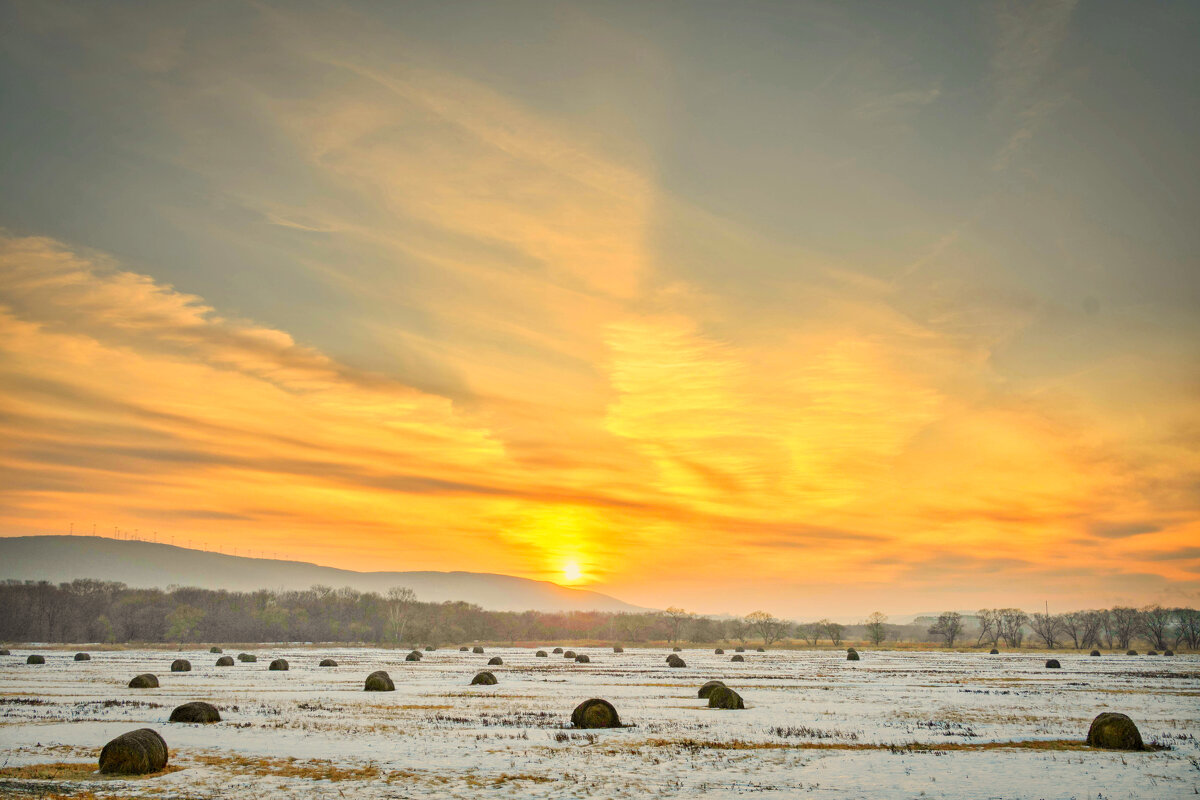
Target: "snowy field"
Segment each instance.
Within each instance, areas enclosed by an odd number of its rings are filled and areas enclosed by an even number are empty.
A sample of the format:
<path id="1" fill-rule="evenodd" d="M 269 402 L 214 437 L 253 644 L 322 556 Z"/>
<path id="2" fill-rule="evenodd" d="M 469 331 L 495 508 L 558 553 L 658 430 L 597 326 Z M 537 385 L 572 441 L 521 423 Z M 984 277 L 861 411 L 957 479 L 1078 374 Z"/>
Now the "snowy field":
<path id="1" fill-rule="evenodd" d="M 484 655 L 441 649 L 412 664 L 401 650 L 285 647 L 254 648 L 258 661 L 218 669 L 215 656 L 205 650 L 93 652 L 91 662 L 74 662 L 72 652 L 43 650 L 45 666 L 25 665 L 26 649 L 0 658 L 0 769 L 0 796 L 33 796 L 46 790 L 65 796 L 184 798 L 713 797 L 752 795 L 848 798 L 1184 798 L 1200 792 L 1200 657 L 1058 654 L 1062 670 L 1044 669 L 1046 654 L 917 653 L 864 650 L 857 664 L 835 651 L 746 652 L 744 664 L 710 651 L 685 650 L 683 670 L 666 666 L 667 650 L 575 648 L 591 657 L 591 664 L 534 656 L 534 649 L 489 647 Z M 154 727 L 168 742 L 175 771 L 143 779 L 113 780 L 85 774 L 39 782 L 12 776 L 12 767 L 57 762 L 95 763 L 100 747 L 115 735 L 141 727 Z M 1081 747 L 1091 719 L 1105 709 L 1129 714 L 1146 740 L 1167 747 L 1151 753 L 1113 753 Z M 610 699 L 630 728 L 574 732 L 568 719 L 576 704 L 592 696 Z M 716 677 L 744 696 L 746 710 L 710 710 L 695 692 L 702 682 Z M 191 700 L 207 700 L 220 708 L 223 722 L 205 726 L 167 722 L 172 707 Z M 362 692 L 368 672 L 387 669 L 396 685 L 395 693 Z M 159 689 L 129 690 L 128 679 L 146 671 L 159 676 Z M 471 676 L 484 668 L 497 674 L 497 686 L 468 686 Z M 170 662 L 189 658 L 193 672 L 170 673 Z M 291 662 L 287 673 L 267 670 L 277 656 Z M 336 669 L 316 666 L 325 656 L 338 660 Z M 505 665 L 485 666 L 497 654 Z"/>

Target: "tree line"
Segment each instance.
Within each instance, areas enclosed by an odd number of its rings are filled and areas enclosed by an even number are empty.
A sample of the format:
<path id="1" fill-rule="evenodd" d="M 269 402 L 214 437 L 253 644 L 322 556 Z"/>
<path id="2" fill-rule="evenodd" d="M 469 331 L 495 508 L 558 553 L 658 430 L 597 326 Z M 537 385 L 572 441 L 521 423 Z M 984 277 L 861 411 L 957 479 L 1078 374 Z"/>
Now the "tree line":
<path id="1" fill-rule="evenodd" d="M 490 611 L 465 602 L 422 603 L 410 589 L 397 587 L 382 594 L 316 585 L 307 590 L 238 592 L 179 587 L 164 590 L 132 588 L 120 583 L 84 579 L 62 584 L 9 580 L 0 584 L 0 642 L 253 642 L 296 641 L 436 645 L 476 641 L 521 642 L 547 641 L 662 642 L 673 643 L 760 642 L 767 646 L 783 641 L 839 646 L 845 641 L 939 641 L 952 647 L 971 634 L 979 645 L 1001 643 L 1017 648 L 1031 635 L 1052 648 L 1068 642 L 1077 647 L 1100 646 L 1125 648 L 1139 637 L 1158 647 L 1196 647 L 1200 632 L 1200 611 L 1153 606 L 1138 610 L 1122 608 L 1048 616 L 1011 609 L 982 610 L 975 617 L 946 612 L 932 625 L 892 625 L 880 611 L 855 626 L 824 620 L 796 624 L 760 610 L 742 617 L 720 618 L 695 614 L 678 607 L 645 613 Z"/>

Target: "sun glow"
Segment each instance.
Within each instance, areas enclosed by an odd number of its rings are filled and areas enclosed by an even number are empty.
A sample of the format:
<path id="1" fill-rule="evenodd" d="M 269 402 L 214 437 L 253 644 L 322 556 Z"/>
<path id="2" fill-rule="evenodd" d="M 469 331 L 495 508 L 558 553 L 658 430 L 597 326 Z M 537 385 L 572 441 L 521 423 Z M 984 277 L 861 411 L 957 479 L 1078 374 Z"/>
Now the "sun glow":
<path id="1" fill-rule="evenodd" d="M 569 583 L 574 583 L 579 581 L 583 578 L 583 573 L 581 568 L 577 562 L 572 561 L 565 563 L 562 570 L 564 582 Z"/>

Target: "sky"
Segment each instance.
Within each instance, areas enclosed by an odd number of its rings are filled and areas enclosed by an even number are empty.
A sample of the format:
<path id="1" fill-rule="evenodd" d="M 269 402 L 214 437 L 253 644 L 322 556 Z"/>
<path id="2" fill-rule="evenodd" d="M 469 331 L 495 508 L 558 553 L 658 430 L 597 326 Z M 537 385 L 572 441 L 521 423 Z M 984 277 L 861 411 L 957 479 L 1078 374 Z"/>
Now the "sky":
<path id="1" fill-rule="evenodd" d="M 762 609 L 796 619 L 1012 606 L 1057 608 L 1200 603 L 1200 61 L 1200 5 L 1186 2 L 881 3 L 721 2 L 90 3 L 0 2 L 0 535 L 131 532 L 212 550 L 256 552 L 358 570 L 466 570 L 504 573 L 604 591 L 638 605 L 730 614 Z"/>

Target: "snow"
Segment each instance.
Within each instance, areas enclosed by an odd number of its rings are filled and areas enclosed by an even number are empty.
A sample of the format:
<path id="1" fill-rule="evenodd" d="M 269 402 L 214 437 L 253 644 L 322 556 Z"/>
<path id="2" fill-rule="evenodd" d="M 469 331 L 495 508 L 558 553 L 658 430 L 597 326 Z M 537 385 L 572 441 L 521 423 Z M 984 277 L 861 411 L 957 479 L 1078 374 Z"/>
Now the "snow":
<path id="1" fill-rule="evenodd" d="M 666 649 L 573 648 L 590 656 L 592 664 L 534 656 L 535 649 L 491 647 L 482 655 L 441 648 L 417 663 L 403 661 L 407 650 L 280 645 L 253 650 L 259 661 L 219 669 L 208 650 L 93 651 L 90 662 L 73 662 L 73 651 L 44 651 L 45 666 L 25 665 L 26 649 L 0 659 L 0 767 L 57 761 L 94 762 L 103 743 L 126 730 L 151 726 L 164 735 L 179 771 L 147 779 L 80 783 L 81 788 L 124 796 L 360 798 L 489 796 L 523 798 L 765 795 L 894 798 L 1168 798 L 1200 793 L 1200 658 L 1059 653 L 1062 670 L 1045 670 L 1046 653 L 1005 654 L 862 651 L 862 661 L 846 662 L 843 651 L 749 651 L 743 664 L 705 650 L 684 650 L 685 669 L 665 665 Z M 1146 738 L 1172 747 L 1152 754 L 1015 747 L 979 749 L 986 743 L 1083 740 L 1092 717 L 1108 709 L 1130 714 Z M 606 697 L 633 728 L 575 732 L 568 721 L 573 707 L 588 697 Z M 745 698 L 745 711 L 710 710 L 695 695 L 701 682 L 721 678 Z M 207 726 L 167 723 L 172 707 L 191 700 L 208 700 L 221 709 L 223 722 Z M 363 679 L 375 669 L 386 669 L 397 685 L 394 693 L 363 693 Z M 128 679 L 145 671 L 159 676 L 160 689 L 129 690 Z M 500 678 L 497 686 L 468 686 L 471 676 L 486 667 Z M 191 673 L 170 673 L 170 662 L 181 657 L 192 661 Z M 287 673 L 266 669 L 276 656 L 291 662 Z M 326 656 L 340 662 L 336 669 L 316 666 Z M 485 666 L 493 654 L 503 657 L 504 666 Z M 945 750 L 956 743 L 977 749 Z"/>

